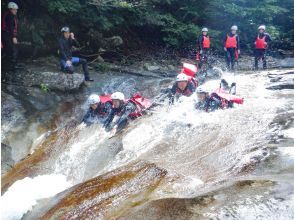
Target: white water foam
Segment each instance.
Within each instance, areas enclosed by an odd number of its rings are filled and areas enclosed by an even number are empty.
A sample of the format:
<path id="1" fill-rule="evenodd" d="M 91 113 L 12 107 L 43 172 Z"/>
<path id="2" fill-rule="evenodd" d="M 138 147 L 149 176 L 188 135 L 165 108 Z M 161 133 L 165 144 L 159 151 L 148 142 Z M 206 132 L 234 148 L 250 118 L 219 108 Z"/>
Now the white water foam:
<path id="1" fill-rule="evenodd" d="M 62 175 L 57 175 L 53 174 L 51 175 L 45 175 L 39 176 L 32 178 L 27 177 L 21 180 L 16 181 L 1 198 L 1 209 L 2 207 L 1 215 L 1 219 L 4 220 L 21 219 L 24 214 L 28 211 L 32 209 L 33 206 L 36 205 L 38 200 L 50 197 L 70 187 L 72 185 L 66 181 L 66 177 Z"/>

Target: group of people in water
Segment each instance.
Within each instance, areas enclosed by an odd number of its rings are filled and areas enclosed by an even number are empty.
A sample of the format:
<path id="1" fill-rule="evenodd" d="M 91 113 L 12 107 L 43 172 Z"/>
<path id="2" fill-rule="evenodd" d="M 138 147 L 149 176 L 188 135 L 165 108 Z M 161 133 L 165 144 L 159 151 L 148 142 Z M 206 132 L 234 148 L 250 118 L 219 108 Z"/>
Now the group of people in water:
<path id="1" fill-rule="evenodd" d="M 208 61 L 211 51 L 211 39 L 208 33 L 208 28 L 204 27 L 201 35 L 198 39 L 198 51 L 195 58 L 198 62 L 198 68 L 195 64 L 184 63 L 182 70 L 177 76 L 175 82 L 172 87 L 168 92 L 168 98 L 170 104 L 174 103 L 179 97 L 184 96 L 190 97 L 195 92 L 197 95 L 198 101 L 195 106 L 196 109 L 208 112 L 218 109 L 230 108 L 235 103 L 242 104 L 244 100 L 236 95 L 236 83 L 229 85 L 225 80 L 221 80 L 220 87 L 210 94 L 203 86 L 199 86 L 199 81 L 195 78 L 199 67 L 201 69 Z M 154 106 L 149 99 L 142 97 L 138 94 L 127 100 L 122 92 L 116 92 L 112 94 L 100 96 L 96 94 L 90 95 L 88 102 L 89 108 L 82 121 L 88 125 L 97 122 L 102 123 L 104 127 L 108 130 L 116 131 L 124 128 L 128 121 L 139 117 L 150 108 Z M 17 16 L 18 5 L 13 2 L 8 2 L 8 11 L 3 14 L 2 21 L 2 46 L 7 58 L 6 63 L 11 65 L 12 69 L 17 67 L 17 27 Z M 59 45 L 60 65 L 62 70 L 72 74 L 75 66 L 82 65 L 85 81 L 94 81 L 90 77 L 87 60 L 82 58 L 73 56 L 72 50 L 73 46 L 79 47 L 79 44 L 69 27 L 63 27 L 61 30 L 61 36 L 59 40 Z M 225 54 L 225 58 L 228 70 L 234 70 L 235 66 L 235 62 L 240 53 L 240 40 L 237 32 L 239 27 L 232 25 L 230 33 L 225 36 L 223 40 Z M 258 27 L 258 33 L 254 40 L 254 45 L 255 69 L 258 69 L 258 64 L 259 60 L 263 60 L 263 68 L 267 68 L 266 57 L 266 51 L 271 41 L 270 35 L 265 32 L 266 28 L 264 24 Z"/>
<path id="2" fill-rule="evenodd" d="M 155 106 L 149 99 L 145 98 L 138 94 L 135 95 L 129 99 L 126 99 L 124 94 L 120 92 L 115 92 L 110 95 L 103 95 L 91 94 L 86 102 L 89 108 L 83 119 L 83 123 L 90 125 L 94 123 L 102 123 L 106 130 L 115 133 L 125 127 L 131 119 L 133 120 L 141 116 L 154 106 Z M 197 95 L 197 101 L 195 105 L 195 109 L 208 112 L 214 111 L 218 109 L 232 108 L 234 103 L 241 104 L 243 103 L 243 98 L 236 96 L 236 83 L 229 84 L 222 78 L 219 88 L 211 93 L 203 86 L 199 86 L 198 80 L 196 78 L 197 68 L 194 64 L 184 63 L 181 72 L 177 75 L 174 83 L 171 88 L 167 92 L 168 103 L 172 104 L 178 100 L 183 96 L 188 97 L 192 96 L 195 92 Z"/>

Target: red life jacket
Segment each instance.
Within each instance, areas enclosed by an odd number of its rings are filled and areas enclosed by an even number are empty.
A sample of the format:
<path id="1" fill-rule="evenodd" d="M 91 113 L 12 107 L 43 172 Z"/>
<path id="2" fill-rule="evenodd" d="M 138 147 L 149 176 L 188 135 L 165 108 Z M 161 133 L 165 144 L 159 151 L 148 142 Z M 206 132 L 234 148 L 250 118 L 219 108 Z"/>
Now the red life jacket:
<path id="1" fill-rule="evenodd" d="M 195 76 L 198 70 L 196 65 L 187 63 L 183 63 L 183 67 L 181 71 L 181 73 L 183 73 L 188 76 L 192 77 L 196 77 Z"/>
<path id="2" fill-rule="evenodd" d="M 2 17 L 1 28 L 2 31 L 6 31 L 9 32 L 6 22 L 6 17 L 12 12 L 8 11 L 4 13 Z M 16 36 L 17 32 L 17 20 L 15 15 L 14 17 L 14 21 L 15 25 L 14 26 L 13 33 L 10 33 L 14 36 Z"/>
<path id="3" fill-rule="evenodd" d="M 101 116 L 108 116 L 105 114 L 107 114 L 105 110 L 105 105 L 108 103 L 110 103 L 110 106 L 112 102 L 111 98 L 111 95 L 103 95 L 105 96 L 100 96 L 100 102 L 97 108 L 98 108 L 98 114 Z"/>
<path id="4" fill-rule="evenodd" d="M 111 98 L 111 94 L 106 95 L 100 96 L 100 102 L 104 104 L 108 102 L 112 102 Z"/>
<path id="5" fill-rule="evenodd" d="M 136 110 L 129 115 L 129 117 L 134 118 L 140 117 L 146 109 L 150 108 L 152 104 L 150 100 L 142 97 L 141 95 L 137 94 L 136 95 L 132 97 L 132 98 L 127 101 L 129 101 L 136 105 Z"/>
<path id="6" fill-rule="evenodd" d="M 264 38 L 259 38 L 259 36 L 257 36 L 255 43 L 255 48 L 258 49 L 266 49 L 267 47 L 267 45 L 265 44 L 266 40 L 265 42 L 266 36 L 262 37 Z"/>
<path id="7" fill-rule="evenodd" d="M 235 35 L 231 37 L 228 35 L 227 36 L 227 37 L 225 45 L 226 48 L 237 48 L 237 40 L 236 35 Z"/>
<path id="8" fill-rule="evenodd" d="M 226 102 L 231 102 L 239 104 L 243 104 L 244 100 L 243 98 L 235 95 L 233 95 L 226 91 L 220 88 L 218 88 L 214 93 L 221 98 L 222 102 L 223 105 L 223 101 L 225 106 L 228 103 Z"/>
<path id="9" fill-rule="evenodd" d="M 205 49 L 209 49 L 210 47 L 210 40 L 209 36 L 205 37 L 207 36 L 203 36 L 203 48 Z"/>

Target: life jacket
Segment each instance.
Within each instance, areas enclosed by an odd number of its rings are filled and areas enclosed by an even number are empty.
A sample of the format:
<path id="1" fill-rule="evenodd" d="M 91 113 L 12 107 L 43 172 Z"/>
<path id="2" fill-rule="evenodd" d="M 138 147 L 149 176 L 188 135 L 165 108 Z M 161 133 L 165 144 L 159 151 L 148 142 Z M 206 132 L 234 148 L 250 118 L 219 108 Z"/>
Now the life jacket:
<path id="1" fill-rule="evenodd" d="M 186 75 L 191 77 L 195 77 L 198 70 L 196 65 L 187 63 L 183 63 L 183 67 L 181 71 L 181 73 L 187 74 Z"/>
<path id="2" fill-rule="evenodd" d="M 127 101 L 134 103 L 136 107 L 136 110 L 129 115 L 129 117 L 134 118 L 140 117 L 146 109 L 150 108 L 152 104 L 150 100 L 142 97 L 141 95 L 137 94 L 130 99 Z"/>
<path id="3" fill-rule="evenodd" d="M 226 48 L 237 48 L 237 35 L 235 35 L 231 37 L 228 35 L 227 36 L 227 37 L 225 45 Z"/>
<path id="4" fill-rule="evenodd" d="M 230 94 L 228 91 L 221 89 L 223 88 L 218 88 L 217 91 L 216 89 L 212 95 L 215 94 L 219 97 L 221 98 L 222 103 L 222 107 L 224 107 L 224 108 L 228 106 L 229 102 L 235 103 L 238 104 L 243 104 L 244 100 L 243 98 L 235 95 Z"/>
<path id="5" fill-rule="evenodd" d="M 108 102 L 111 106 L 112 101 L 111 99 L 111 95 L 102 95 L 104 96 L 100 96 L 100 102 L 97 108 L 98 108 L 97 111 L 100 116 L 108 116 L 106 115 L 107 113 L 105 110 L 106 105 Z"/>
<path id="6" fill-rule="evenodd" d="M 267 47 L 266 43 L 265 45 L 266 40 L 265 42 L 266 37 L 265 34 L 263 38 L 259 38 L 259 36 L 257 36 L 255 43 L 255 48 L 258 49 L 266 49 Z"/>
<path id="7" fill-rule="evenodd" d="M 4 13 L 2 17 L 1 28 L 2 31 L 6 31 L 7 33 L 9 31 L 6 22 L 6 16 L 7 16 L 12 12 L 8 11 Z M 15 25 L 14 26 L 13 33 L 11 33 L 14 37 L 17 33 L 17 19 L 15 15 L 14 17 L 14 21 Z"/>
<path id="8" fill-rule="evenodd" d="M 210 40 L 209 36 L 205 37 L 207 36 L 203 36 L 203 48 L 205 49 L 209 49 L 210 47 Z"/>

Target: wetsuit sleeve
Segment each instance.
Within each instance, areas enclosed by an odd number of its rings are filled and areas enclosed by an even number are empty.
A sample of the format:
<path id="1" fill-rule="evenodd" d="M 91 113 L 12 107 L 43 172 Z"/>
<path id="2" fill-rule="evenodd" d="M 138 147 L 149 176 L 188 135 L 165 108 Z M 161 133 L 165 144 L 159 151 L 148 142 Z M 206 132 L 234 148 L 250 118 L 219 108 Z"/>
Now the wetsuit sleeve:
<path id="1" fill-rule="evenodd" d="M 224 35 L 223 39 L 223 43 L 224 47 L 226 46 L 227 36 L 228 35 Z"/>
<path id="2" fill-rule="evenodd" d="M 174 97 L 176 93 L 177 88 L 176 83 L 175 83 L 169 91 L 168 96 L 169 100 L 169 104 L 175 103 L 174 102 Z"/>
<path id="3" fill-rule="evenodd" d="M 203 48 L 203 36 L 200 36 L 198 39 L 199 50 L 202 50 Z"/>
<path id="4" fill-rule="evenodd" d="M 123 111 L 124 111 L 120 118 L 117 120 L 116 124 L 119 128 L 123 127 L 121 125 L 125 124 L 126 120 L 127 120 L 129 115 L 134 111 L 135 111 L 136 107 L 134 104 L 130 103 L 128 103 L 125 107 Z"/>
<path id="5" fill-rule="evenodd" d="M 80 46 L 79 42 L 75 39 L 71 39 L 71 45 L 76 47 L 80 47 Z"/>
<path id="6" fill-rule="evenodd" d="M 236 36 L 237 44 L 237 48 L 239 51 L 240 47 L 240 40 L 239 35 Z"/>
<path id="7" fill-rule="evenodd" d="M 82 122 L 83 122 L 88 126 L 92 124 L 91 120 L 90 122 L 91 115 L 91 111 L 89 108 L 88 110 L 84 117 L 83 118 Z"/>
<path id="8" fill-rule="evenodd" d="M 69 60 L 71 60 L 67 55 L 65 51 L 64 39 L 63 41 L 63 39 L 59 39 L 59 46 L 60 50 L 61 58 L 66 61 Z"/>
<path id="9" fill-rule="evenodd" d="M 11 36 L 12 38 L 17 37 L 17 32 L 14 31 L 15 27 L 15 16 L 10 13 L 5 17 L 5 21 L 7 26 L 7 30 Z"/>
<path id="10" fill-rule="evenodd" d="M 212 97 L 209 105 L 209 111 L 214 111 L 220 108 L 221 108 L 221 101 L 220 99 L 216 97 Z"/>
<path id="11" fill-rule="evenodd" d="M 264 35 L 266 36 L 265 41 L 268 43 L 272 41 L 272 40 L 271 36 L 267 33 Z"/>
<path id="12" fill-rule="evenodd" d="M 103 127 L 105 128 L 109 128 L 110 125 L 114 117 L 115 113 L 115 112 L 112 108 L 107 118 L 104 123 Z"/>

